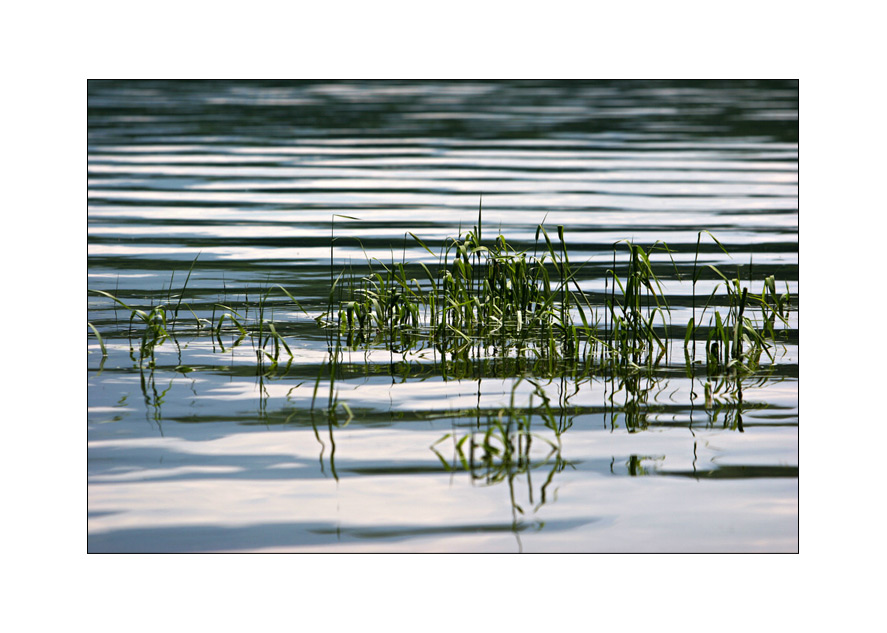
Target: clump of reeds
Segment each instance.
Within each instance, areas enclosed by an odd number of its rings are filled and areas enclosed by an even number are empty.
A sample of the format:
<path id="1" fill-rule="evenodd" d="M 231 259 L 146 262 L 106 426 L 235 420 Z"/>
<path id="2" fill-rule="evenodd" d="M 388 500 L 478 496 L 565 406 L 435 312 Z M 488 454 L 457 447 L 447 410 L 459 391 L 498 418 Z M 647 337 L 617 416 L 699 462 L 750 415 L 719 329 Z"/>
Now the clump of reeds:
<path id="1" fill-rule="evenodd" d="M 606 300 L 607 313 L 609 318 L 608 347 L 602 350 L 602 360 L 609 360 L 618 365 L 636 367 L 642 364 L 650 366 L 657 365 L 667 353 L 667 336 L 668 321 L 666 317 L 670 310 L 664 296 L 659 278 L 654 272 L 650 257 L 656 249 L 672 252 L 665 243 L 657 241 L 647 250 L 629 241 L 622 241 L 628 248 L 628 264 L 623 280 L 619 275 L 616 265 L 616 249 L 612 269 L 608 270 L 608 281 L 612 280 L 611 291 Z M 657 333 L 656 325 L 657 314 L 664 331 L 665 340 Z M 618 286 L 620 294 L 615 293 Z"/>
<path id="2" fill-rule="evenodd" d="M 667 244 L 658 241 L 647 248 L 624 239 L 614 244 L 612 266 L 605 271 L 605 297 L 595 305 L 579 284 L 584 264 L 577 266 L 570 260 L 564 226 L 556 226 L 556 241 L 542 223 L 537 226 L 532 250 L 515 248 L 502 234 L 484 241 L 481 207 L 476 226 L 440 243 L 437 253 L 415 233 L 406 234 L 437 260 L 430 265 L 367 258 L 367 271 L 356 275 L 350 267 L 335 274 L 332 241 L 330 283 L 326 310 L 316 320 L 327 332 L 331 358 L 337 358 L 343 348 L 380 347 L 396 354 L 421 347 L 434 348 L 446 361 L 469 363 L 483 358 L 532 359 L 533 373 L 548 375 L 602 372 L 617 375 L 653 369 L 669 361 L 671 310 L 651 259 L 658 253 L 672 254 Z M 737 277 L 730 279 L 714 266 L 707 266 L 721 279 L 697 319 L 696 284 L 703 269 L 698 266 L 700 238 L 706 232 L 726 254 L 724 246 L 707 231 L 699 231 L 693 267 L 693 313 L 684 334 L 687 369 L 692 377 L 697 340 L 704 341 L 707 374 L 755 372 L 765 354 L 771 361 L 780 326 L 788 325 L 789 293 L 777 294 L 775 277 L 767 276 L 758 295 Z M 198 333 L 210 332 L 222 351 L 226 351 L 223 335 L 232 335 L 228 349 L 251 342 L 261 372 L 275 371 L 284 354 L 292 360 L 293 352 L 274 320 L 270 302 L 272 292 L 280 291 L 304 312 L 297 300 L 284 288 L 278 285 L 260 290 L 256 301 L 235 302 L 224 300 L 213 304 L 212 318 L 199 318 L 191 309 Z M 131 306 L 109 292 L 93 290 L 130 311 L 129 332 L 138 335 L 138 360 L 153 363 L 155 349 L 174 336 L 187 285 L 198 259 L 194 260 L 177 298 L 172 295 L 172 279 L 166 302 L 144 308 Z M 726 291 L 726 312 L 710 307 L 720 287 Z M 108 353 L 97 327 L 89 323 L 104 352 Z M 334 383 L 336 362 L 330 362 L 330 383 Z M 338 407 L 331 393 L 328 411 Z"/>
<path id="3" fill-rule="evenodd" d="M 382 344 L 395 351 L 411 348 L 418 340 L 428 340 L 441 354 L 460 355 L 473 348 L 479 351 L 493 349 L 500 355 L 528 353 L 555 358 L 578 358 L 582 342 L 598 342 L 596 324 L 585 296 L 579 289 L 567 252 L 562 225 L 557 228 L 560 245 L 556 248 L 543 225 L 537 227 L 534 254 L 515 249 L 502 234 L 486 244 L 482 239 L 482 218 L 479 212 L 478 224 L 473 230 L 446 240 L 437 255 L 414 233 L 407 234 L 438 260 L 433 268 L 419 262 L 423 279 L 408 275 L 404 262 L 383 263 L 378 260 L 368 260 L 369 272 L 362 277 L 336 278 L 335 284 L 343 300 L 320 318 L 320 322 L 341 332 L 348 346 Z M 544 238 L 544 249 L 539 253 L 539 237 Z"/>
<path id="4" fill-rule="evenodd" d="M 658 365 L 668 351 L 669 307 L 649 257 L 657 249 L 670 253 L 667 245 L 658 241 L 647 250 L 626 240 L 628 259 L 626 270 L 617 267 L 615 247 L 613 268 L 607 271 L 608 294 L 604 306 L 592 306 L 586 293 L 581 290 L 577 278 L 583 267 L 571 264 L 563 226 L 557 226 L 557 244 L 543 224 L 537 225 L 533 251 L 515 249 L 502 234 L 487 242 L 482 239 L 482 215 L 479 210 L 477 226 L 443 242 L 437 254 L 415 233 L 407 234 L 438 261 L 435 265 L 417 264 L 422 275 L 410 276 L 406 262 L 368 260 L 369 273 L 359 277 L 338 275 L 334 283 L 341 300 L 318 320 L 344 337 L 346 346 L 383 346 L 392 351 L 404 351 L 423 341 L 434 346 L 439 353 L 456 358 L 470 353 L 478 357 L 490 352 L 501 357 L 532 355 L 550 360 L 552 368 L 587 361 L 633 369 Z"/>
<path id="5" fill-rule="evenodd" d="M 124 308 L 130 311 L 129 328 L 131 333 L 134 321 L 139 321 L 143 325 L 143 329 L 139 345 L 139 359 L 153 357 L 155 347 L 161 344 L 169 337 L 168 310 L 165 305 L 152 306 L 148 311 L 138 308 L 134 308 L 107 292 L 98 290 L 90 290 L 96 293 L 110 298 Z M 97 336 L 99 332 L 90 324 Z M 103 353 L 106 350 L 103 345 Z M 131 352 L 134 350 L 131 345 Z"/>
<path id="6" fill-rule="evenodd" d="M 251 305 L 248 294 L 236 309 L 227 303 L 213 303 L 212 319 L 199 318 L 186 303 L 195 320 L 197 332 L 210 332 L 222 351 L 226 351 L 223 334 L 231 332 L 235 337 L 227 349 L 238 347 L 246 338 L 252 343 L 260 370 L 264 373 L 270 373 L 276 370 L 283 351 L 292 359 L 293 355 L 290 347 L 275 325 L 268 303 L 269 297 L 276 287 L 300 309 L 300 305 L 286 289 L 279 286 L 261 290 L 255 303 Z M 167 302 L 145 308 L 134 307 L 109 292 L 93 289 L 89 291 L 110 298 L 117 304 L 130 312 L 129 325 L 130 354 L 134 361 L 136 348 L 133 340 L 133 332 L 136 336 L 139 366 L 144 362 L 151 368 L 155 361 L 155 350 L 169 339 L 176 341 L 175 327 L 183 322 L 178 317 L 188 283 L 197 260 L 195 257 L 176 302 L 173 306 L 172 295 L 168 293 Z M 107 356 L 107 350 L 99 331 L 92 323 L 87 323 L 101 344 L 103 356 Z M 216 318 L 216 309 L 224 310 Z M 254 316 L 248 315 L 251 308 Z"/>

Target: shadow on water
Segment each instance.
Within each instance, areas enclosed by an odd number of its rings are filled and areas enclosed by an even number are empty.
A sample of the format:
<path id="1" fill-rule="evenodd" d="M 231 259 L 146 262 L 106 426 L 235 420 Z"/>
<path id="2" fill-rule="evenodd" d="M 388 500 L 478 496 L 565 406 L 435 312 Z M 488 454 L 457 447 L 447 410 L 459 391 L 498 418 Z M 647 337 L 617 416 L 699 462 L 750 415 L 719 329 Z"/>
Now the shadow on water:
<path id="1" fill-rule="evenodd" d="M 177 526 L 142 528 L 129 528 L 88 535 L 87 546 L 88 553 L 118 553 L 219 552 L 255 549 L 255 543 L 270 550 L 302 549 L 314 546 L 322 548 L 329 547 L 331 540 L 341 545 L 359 545 L 368 541 L 405 542 L 417 538 L 439 536 L 496 534 L 514 532 L 516 528 L 507 524 L 473 524 L 407 528 L 399 525 L 375 525 L 342 527 L 320 522 L 287 522 L 232 527 L 220 526 Z M 600 520 L 595 518 L 552 520 L 546 526 L 553 530 L 566 530 L 588 525 Z M 515 533 L 533 529 L 532 526 L 520 526 Z"/>

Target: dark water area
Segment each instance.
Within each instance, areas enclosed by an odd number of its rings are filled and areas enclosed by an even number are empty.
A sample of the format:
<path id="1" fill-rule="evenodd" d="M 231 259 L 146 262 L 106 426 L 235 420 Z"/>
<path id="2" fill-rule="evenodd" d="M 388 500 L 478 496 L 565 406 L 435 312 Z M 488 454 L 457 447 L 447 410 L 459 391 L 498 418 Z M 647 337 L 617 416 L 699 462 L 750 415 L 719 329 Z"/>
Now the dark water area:
<path id="1" fill-rule="evenodd" d="M 304 552 L 791 552 L 798 550 L 798 82 L 759 81 L 377 82 L 90 81 L 88 85 L 88 285 L 146 313 L 161 303 L 179 312 L 174 334 L 140 359 L 141 322 L 105 295 L 89 292 L 87 321 L 100 333 L 108 355 L 88 328 L 88 547 L 91 552 L 299 551 Z M 345 350 L 331 386 L 328 368 L 330 337 L 315 321 L 327 309 L 331 275 L 404 262 L 411 278 L 439 261 L 407 234 L 413 233 L 434 251 L 476 224 L 482 195 L 484 243 L 502 233 L 517 248 L 533 251 L 537 226 L 563 227 L 577 286 L 596 310 L 605 304 L 615 243 L 625 239 L 646 247 L 662 240 L 671 250 L 650 257 L 668 304 L 669 355 L 655 371 L 616 377 L 590 368 L 565 368 L 491 353 L 461 363 L 423 344 L 397 352 L 380 345 Z M 791 297 L 787 324 L 771 359 L 739 381 L 706 374 L 704 337 L 688 362 L 684 355 L 684 326 L 708 301 L 709 313 L 728 305 L 722 281 L 710 265 L 759 294 L 768 275 Z M 255 332 L 242 338 L 230 320 L 217 337 L 206 326 L 232 310 L 256 319 L 259 298 L 270 289 L 263 312 L 292 350 L 273 368 L 258 362 Z M 512 439 L 498 430 L 521 415 L 529 427 L 516 459 L 470 452 L 468 446 L 504 449 Z M 345 407 L 318 416 L 331 391 Z M 541 406 L 543 392 L 552 409 L 548 418 Z"/>

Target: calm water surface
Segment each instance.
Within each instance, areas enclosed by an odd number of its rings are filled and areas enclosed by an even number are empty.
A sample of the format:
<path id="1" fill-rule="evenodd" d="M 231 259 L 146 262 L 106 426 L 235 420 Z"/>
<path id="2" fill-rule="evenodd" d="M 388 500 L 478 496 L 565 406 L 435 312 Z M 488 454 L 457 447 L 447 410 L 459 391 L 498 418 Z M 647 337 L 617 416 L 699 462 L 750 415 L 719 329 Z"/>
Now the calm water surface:
<path id="1" fill-rule="evenodd" d="M 796 551 L 798 546 L 798 84 L 771 82 L 340 82 L 296 83 L 226 82 L 90 82 L 88 108 L 88 287 L 113 293 L 135 308 L 177 301 L 192 262 L 198 258 L 183 295 L 176 335 L 157 348 L 153 366 L 130 353 L 129 313 L 104 296 L 89 294 L 87 319 L 101 332 L 110 353 L 105 360 L 90 329 L 88 341 L 88 549 L 93 552 L 289 551 L 620 552 L 651 551 Z M 466 366 L 447 362 L 429 348 L 394 354 L 382 349 L 347 351 L 334 386 L 354 416 L 311 415 L 315 387 L 325 401 L 329 379 L 316 380 L 327 357 L 327 337 L 312 319 L 325 309 L 330 280 L 331 217 L 335 219 L 334 267 L 361 268 L 368 259 L 437 263 L 405 233 L 413 232 L 435 247 L 476 223 L 482 193 L 484 233 L 532 248 L 536 225 L 565 225 L 571 261 L 585 263 L 577 283 L 594 301 L 601 298 L 614 243 L 625 238 L 647 246 L 660 239 L 675 250 L 674 265 L 684 279 L 691 276 L 698 230 L 708 229 L 729 249 L 728 256 L 704 238 L 698 261 L 751 281 L 755 292 L 770 273 L 792 292 L 791 327 L 768 372 L 745 379 L 741 400 L 725 396 L 706 408 L 701 397 L 705 375 L 688 379 L 681 350 L 656 374 L 628 381 L 550 374 L 538 366 L 508 367 L 494 356 Z M 308 314 L 279 292 L 269 296 L 269 313 L 293 351 L 292 363 L 261 376 L 252 343 L 227 332 L 217 341 L 196 324 L 277 284 L 286 287 Z M 549 396 L 558 422 L 548 426 L 538 411 L 531 418 L 533 440 L 520 463 L 461 464 L 459 438 L 481 436 L 509 406 L 540 402 L 530 378 Z M 658 258 L 673 322 L 681 330 L 691 316 L 691 284 L 678 281 L 667 255 Z M 697 294 L 707 298 L 718 282 L 711 272 L 697 283 Z"/>

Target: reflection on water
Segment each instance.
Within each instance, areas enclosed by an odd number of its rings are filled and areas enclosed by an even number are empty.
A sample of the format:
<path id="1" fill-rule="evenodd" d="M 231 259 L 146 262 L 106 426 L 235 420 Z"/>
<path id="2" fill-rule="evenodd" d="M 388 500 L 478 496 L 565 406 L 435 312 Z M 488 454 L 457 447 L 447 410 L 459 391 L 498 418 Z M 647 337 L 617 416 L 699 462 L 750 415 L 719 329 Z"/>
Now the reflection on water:
<path id="1" fill-rule="evenodd" d="M 88 110 L 88 285 L 152 316 L 155 338 L 144 338 L 143 323 L 105 296 L 90 293 L 88 320 L 101 333 L 108 357 L 88 332 L 88 541 L 90 551 L 797 551 L 798 462 L 798 175 L 797 84 L 776 82 L 90 82 Z M 607 296 L 613 243 L 626 238 L 646 247 L 662 239 L 674 252 L 652 262 L 685 280 L 711 264 L 761 294 L 760 279 L 772 274 L 792 293 L 788 332 L 772 360 L 748 374 L 705 370 L 705 348 L 684 359 L 680 340 L 655 371 L 613 372 L 594 364 L 563 365 L 535 355 L 451 354 L 403 331 L 394 350 L 377 337 L 333 343 L 315 320 L 329 309 L 330 266 L 358 273 L 366 262 L 413 262 L 408 277 L 423 278 L 419 265 L 436 261 L 406 234 L 417 233 L 432 249 L 476 223 L 478 195 L 483 194 L 484 233 L 503 234 L 518 248 L 532 248 L 537 224 L 567 227 L 571 260 L 583 267 L 575 282 L 599 306 Z M 673 322 L 682 328 L 720 282 L 706 271 L 691 290 L 672 276 L 662 279 Z M 730 254 L 709 243 L 695 253 L 698 230 L 712 230 Z"/>
<path id="2" fill-rule="evenodd" d="M 102 525 L 90 539 L 91 549 L 204 550 L 244 548 L 238 538 L 269 536 L 268 547 L 285 549 L 380 540 L 390 545 L 410 540 L 406 548 L 450 549 L 445 535 L 461 534 L 460 547 L 498 551 L 534 551 L 535 536 L 551 529 L 580 530 L 579 541 L 566 536 L 566 550 L 610 549 L 586 530 L 612 530 L 618 516 L 611 500 L 602 514 L 568 493 L 577 479 L 656 476 L 683 481 L 755 481 L 762 478 L 796 480 L 796 407 L 742 399 L 743 381 L 763 389 L 781 377 L 733 378 L 740 385 L 714 387 L 709 401 L 695 403 L 706 379 L 663 373 L 614 376 L 507 378 L 518 365 L 462 362 L 457 374 L 446 378 L 431 362 L 355 363 L 338 365 L 336 381 L 330 381 L 326 365 L 291 366 L 267 375 L 244 363 L 241 371 L 207 366 L 185 373 L 168 366 L 144 368 L 137 374 L 144 405 L 140 412 L 123 398 L 114 406 L 90 411 L 92 424 L 122 423 L 128 432 L 90 439 L 91 525 Z M 221 486 L 230 495 L 232 482 L 242 491 L 229 508 L 250 507 L 250 515 L 223 517 L 211 503 L 192 499 Z M 346 515 L 320 520 L 329 495 L 337 497 L 347 489 L 376 500 L 371 508 L 360 498 Z M 737 462 L 723 449 L 724 431 L 752 430 L 754 448 Z M 430 491 L 426 497 L 412 496 L 391 508 L 388 495 L 404 487 Z M 150 518 L 170 503 L 190 505 L 184 516 Z M 687 492 L 678 484 L 660 494 L 676 505 Z M 127 514 L 157 529 L 125 528 Z M 512 542 L 468 538 L 510 533 Z M 449 482 L 445 491 L 426 488 L 429 479 Z M 353 408 L 326 407 L 331 399 L 351 402 Z M 478 491 L 489 507 L 482 511 L 471 491 Z M 304 512 L 315 521 L 303 524 L 291 520 Z M 122 380 L 130 372 L 104 369 Z M 251 494 L 269 494 L 259 506 Z M 626 442 L 625 437 L 654 439 L 640 443 Z M 323 480 L 336 486 L 324 493 Z M 135 507 L 127 495 L 143 499 Z M 186 488 L 170 490 L 173 481 Z M 140 416 L 148 425 L 137 429 Z"/>

